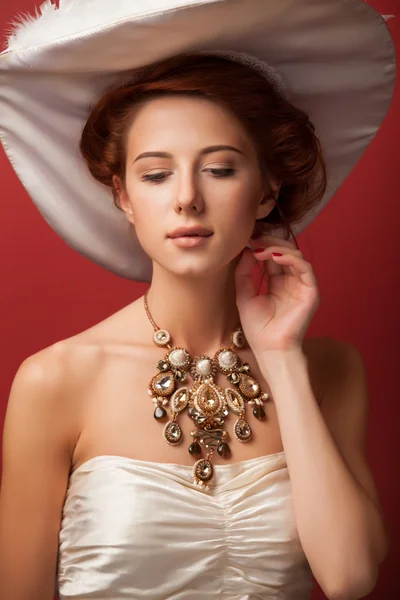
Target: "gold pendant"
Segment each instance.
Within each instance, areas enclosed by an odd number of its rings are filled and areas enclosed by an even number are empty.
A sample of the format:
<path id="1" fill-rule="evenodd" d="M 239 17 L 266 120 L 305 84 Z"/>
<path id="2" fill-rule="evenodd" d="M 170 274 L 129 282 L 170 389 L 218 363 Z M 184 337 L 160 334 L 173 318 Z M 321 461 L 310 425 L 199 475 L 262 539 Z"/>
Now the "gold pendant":
<path id="1" fill-rule="evenodd" d="M 206 459 L 201 459 L 196 462 L 193 467 L 193 471 L 194 483 L 200 487 L 204 487 L 208 486 L 214 475 L 214 469 L 211 460 L 210 461 L 211 456 L 207 455 Z"/>

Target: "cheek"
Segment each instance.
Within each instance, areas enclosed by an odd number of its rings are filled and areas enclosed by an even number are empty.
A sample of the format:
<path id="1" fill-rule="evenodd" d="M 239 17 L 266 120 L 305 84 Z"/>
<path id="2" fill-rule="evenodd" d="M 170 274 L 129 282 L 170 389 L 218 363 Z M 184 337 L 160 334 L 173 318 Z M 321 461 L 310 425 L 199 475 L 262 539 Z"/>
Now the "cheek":
<path id="1" fill-rule="evenodd" d="M 127 188 L 133 212 L 134 225 L 139 235 L 143 232 L 144 234 L 148 234 L 160 224 L 160 212 L 162 208 L 159 203 L 150 192 L 146 191 L 146 188 L 141 185 L 137 185 L 128 181 Z"/>
<path id="2" fill-rule="evenodd" d="M 140 244 L 146 252 L 151 248 L 155 249 L 157 243 L 160 239 L 162 235 L 162 220 L 156 208 L 149 203 L 145 201 L 147 199 L 136 196 L 134 202 L 132 202 L 133 212 L 133 226 Z"/>
<path id="3" fill-rule="evenodd" d="M 219 209 L 221 213 L 221 222 L 226 224 L 227 229 L 235 229 L 239 232 L 243 231 L 243 234 L 249 228 L 253 227 L 254 225 L 257 214 L 257 206 L 255 196 L 254 194 L 250 194 L 248 189 L 243 189 L 230 195 L 219 203 Z"/>

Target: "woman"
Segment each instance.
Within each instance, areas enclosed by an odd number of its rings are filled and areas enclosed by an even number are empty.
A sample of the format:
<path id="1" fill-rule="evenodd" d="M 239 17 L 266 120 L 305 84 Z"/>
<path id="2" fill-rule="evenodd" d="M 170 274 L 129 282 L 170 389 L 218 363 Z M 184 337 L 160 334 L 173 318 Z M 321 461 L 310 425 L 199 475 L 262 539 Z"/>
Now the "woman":
<path id="1" fill-rule="evenodd" d="M 151 285 L 145 295 L 84 332 L 53 345 L 24 361 L 13 382 L 5 424 L 0 523 L 2 596 L 15 599 L 52 598 L 55 584 L 62 598 L 261 598 L 310 598 L 313 574 L 328 598 L 359 598 L 372 591 L 389 543 L 376 488 L 363 451 L 367 403 L 363 359 L 353 346 L 324 337 L 304 339 L 320 300 L 315 274 L 296 244 L 276 235 L 280 226 L 299 222 L 326 197 L 326 162 L 309 116 L 287 99 L 278 79 L 262 62 L 243 54 L 181 52 L 132 71 L 98 97 L 88 113 L 79 140 L 80 151 L 94 180 L 111 191 L 120 214 L 152 264 Z M 258 296 L 252 280 L 254 263 L 265 264 L 269 293 Z M 135 269 L 143 268 L 138 256 Z"/>

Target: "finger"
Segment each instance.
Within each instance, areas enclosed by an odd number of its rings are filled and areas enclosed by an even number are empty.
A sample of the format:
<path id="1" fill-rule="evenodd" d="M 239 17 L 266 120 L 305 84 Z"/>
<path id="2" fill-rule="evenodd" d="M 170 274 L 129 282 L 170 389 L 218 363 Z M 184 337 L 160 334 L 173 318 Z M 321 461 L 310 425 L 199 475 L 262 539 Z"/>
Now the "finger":
<path id="1" fill-rule="evenodd" d="M 299 256 L 292 253 L 288 253 L 286 254 L 282 254 L 282 256 L 273 256 L 272 259 L 279 265 L 283 267 L 290 267 L 292 270 L 292 274 L 298 276 L 304 284 L 311 287 L 315 287 L 316 283 L 316 279 L 312 265 L 303 258 Z"/>
<path id="2" fill-rule="evenodd" d="M 254 254 L 255 258 L 262 263 L 262 270 L 269 276 L 283 274 L 288 274 L 292 275 L 294 274 L 291 266 L 283 264 L 281 265 L 276 262 L 272 259 L 272 252 L 278 252 L 283 251 L 284 253 L 297 255 L 302 257 L 302 253 L 298 250 L 293 248 L 283 250 L 283 248 L 278 246 L 268 246 L 262 251 Z"/>
<path id="3" fill-rule="evenodd" d="M 252 273 L 255 262 L 253 253 L 248 247 L 243 250 L 242 256 L 235 270 L 236 294 L 236 301 L 238 307 L 252 298 L 256 296 L 256 292 L 253 281 Z"/>

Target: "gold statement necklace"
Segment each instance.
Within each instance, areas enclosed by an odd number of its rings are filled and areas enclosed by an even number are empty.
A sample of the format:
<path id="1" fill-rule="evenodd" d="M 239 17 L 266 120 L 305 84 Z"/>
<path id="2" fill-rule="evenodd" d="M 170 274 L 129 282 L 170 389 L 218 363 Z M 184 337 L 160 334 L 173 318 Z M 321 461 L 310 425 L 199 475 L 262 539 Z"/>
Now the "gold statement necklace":
<path id="1" fill-rule="evenodd" d="M 214 476 L 214 470 L 211 460 L 216 448 L 219 455 L 225 458 L 230 455 L 229 434 L 222 427 L 230 409 L 237 417 L 233 427 L 234 436 L 241 442 L 248 442 L 252 435 L 251 427 L 245 418 L 246 412 L 246 403 L 254 405 L 253 414 L 259 420 L 266 418 L 263 404 L 269 397 L 269 393 L 262 393 L 260 386 L 251 373 L 249 364 L 242 361 L 234 349 L 246 346 L 246 339 L 240 325 L 231 335 L 231 346 L 218 350 L 213 358 L 203 355 L 192 357 L 185 348 L 173 346 L 170 333 L 164 329 L 160 329 L 151 316 L 148 306 L 146 292 L 144 296 L 144 305 L 147 316 L 154 329 L 153 340 L 155 344 L 168 350 L 163 359 L 157 362 L 158 373 L 151 380 L 148 392 L 155 406 L 154 416 L 157 421 L 163 422 L 168 418 L 166 408 L 170 403 L 171 419 L 166 422 L 163 431 L 163 437 L 168 444 L 175 446 L 183 442 L 183 433 L 178 421 L 179 414 L 186 409 L 197 428 L 190 432 L 193 440 L 187 449 L 192 456 L 201 456 L 203 445 L 207 450 L 206 458 L 198 458 L 193 467 L 194 483 L 200 486 L 208 486 Z M 213 381 L 218 371 L 225 374 L 231 386 L 223 389 Z M 181 383 L 185 383 L 190 376 L 195 382 L 190 386 L 178 387 Z"/>

